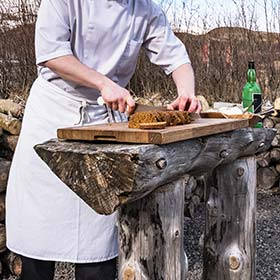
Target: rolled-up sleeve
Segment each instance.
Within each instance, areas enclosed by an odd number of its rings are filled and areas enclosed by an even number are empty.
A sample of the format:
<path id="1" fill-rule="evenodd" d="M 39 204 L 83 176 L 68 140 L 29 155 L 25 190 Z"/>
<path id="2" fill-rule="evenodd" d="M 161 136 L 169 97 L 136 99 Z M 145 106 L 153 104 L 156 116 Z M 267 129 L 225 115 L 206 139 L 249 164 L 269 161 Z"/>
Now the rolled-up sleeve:
<path id="1" fill-rule="evenodd" d="M 67 0 L 42 0 L 42 2 L 39 10 L 36 24 L 35 39 L 35 43 L 36 63 L 39 64 L 58 57 L 72 54 L 71 46 L 70 41 L 70 32 L 68 10 Z"/>
<path id="2" fill-rule="evenodd" d="M 160 7 L 151 1 L 152 5 L 151 14 L 149 24 L 147 31 L 145 35 L 143 46 L 147 55 L 151 62 L 155 64 L 160 66 L 165 72 L 168 75 L 178 68 L 180 66 L 187 63 L 191 63 L 186 49 L 184 45 L 175 35 L 172 30 L 164 13 Z"/>

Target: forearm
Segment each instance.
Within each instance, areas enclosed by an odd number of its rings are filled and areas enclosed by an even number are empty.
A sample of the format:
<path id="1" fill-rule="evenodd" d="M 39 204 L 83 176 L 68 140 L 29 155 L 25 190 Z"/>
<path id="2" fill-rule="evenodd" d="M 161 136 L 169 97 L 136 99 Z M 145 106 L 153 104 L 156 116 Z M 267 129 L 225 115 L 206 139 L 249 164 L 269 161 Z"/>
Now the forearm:
<path id="1" fill-rule="evenodd" d="M 182 111 L 187 110 L 190 112 L 200 112 L 201 110 L 201 106 L 200 102 L 196 99 L 195 94 L 195 84 L 194 73 L 191 64 L 184 64 L 179 67 L 172 73 L 172 77 L 176 85 L 177 89 L 178 96 L 177 99 L 172 102 L 168 107 L 168 108 L 176 110 L 178 110 L 178 109 Z"/>
<path id="2" fill-rule="evenodd" d="M 52 60 L 46 61 L 43 65 L 49 68 L 56 73 L 65 80 L 76 82 L 77 84 L 96 89 L 99 91 L 109 108 L 123 112 L 127 111 L 129 113 L 133 111 L 135 106 L 135 103 L 129 92 L 115 83 L 110 79 L 104 75 L 90 68 L 83 64 L 77 59 L 72 55 L 68 55 L 70 56 L 65 56 L 56 58 Z"/>
<path id="3" fill-rule="evenodd" d="M 96 89 L 100 91 L 104 85 L 111 81 L 107 77 L 96 71 L 91 69 L 82 63 L 76 58 L 72 55 L 67 55 L 69 56 L 64 56 L 53 59 L 46 62 L 43 65 L 49 68 L 56 73 L 61 77 L 66 80 L 71 81 L 84 86 Z"/>
<path id="4" fill-rule="evenodd" d="M 178 96 L 185 95 L 187 94 L 190 98 L 195 96 L 195 82 L 193 69 L 191 65 L 192 64 L 184 64 L 179 67 L 172 73 L 172 77 L 176 85 Z"/>

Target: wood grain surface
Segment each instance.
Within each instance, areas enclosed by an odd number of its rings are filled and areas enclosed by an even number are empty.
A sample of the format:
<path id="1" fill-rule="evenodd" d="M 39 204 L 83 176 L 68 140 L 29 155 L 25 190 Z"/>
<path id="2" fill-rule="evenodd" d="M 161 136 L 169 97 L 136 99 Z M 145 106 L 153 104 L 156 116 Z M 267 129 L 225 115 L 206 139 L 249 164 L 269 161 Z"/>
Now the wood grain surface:
<path id="1" fill-rule="evenodd" d="M 128 123 L 117 123 L 94 125 L 72 127 L 70 128 L 64 128 L 58 129 L 57 134 L 59 139 L 72 140 L 103 141 L 134 143 L 139 143 L 164 144 L 210 135 L 247 127 L 250 125 L 247 119 L 216 119 L 202 118 L 194 120 L 191 124 L 166 127 L 167 128 L 154 130 L 152 129 L 134 129 L 128 128 Z"/>

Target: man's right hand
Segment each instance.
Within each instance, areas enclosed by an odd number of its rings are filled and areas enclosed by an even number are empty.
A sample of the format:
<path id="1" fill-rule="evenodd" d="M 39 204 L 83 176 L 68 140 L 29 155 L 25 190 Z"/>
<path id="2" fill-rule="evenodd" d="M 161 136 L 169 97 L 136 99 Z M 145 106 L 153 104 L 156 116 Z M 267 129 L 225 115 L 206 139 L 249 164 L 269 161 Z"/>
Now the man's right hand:
<path id="1" fill-rule="evenodd" d="M 105 84 L 100 88 L 100 92 L 103 99 L 107 106 L 113 110 L 118 110 L 123 113 L 127 112 L 129 116 L 134 110 L 135 108 L 135 102 L 129 92 L 129 91 L 124 88 L 121 87 L 112 81 L 111 80 L 107 80 Z"/>
<path id="2" fill-rule="evenodd" d="M 104 75 L 94 70 L 83 64 L 76 58 L 72 55 L 67 55 L 69 56 L 64 56 L 53 59 L 40 64 L 47 67 L 58 74 L 61 77 L 66 80 L 71 81 L 84 86 L 97 89 L 101 94 L 108 107 L 114 110 L 118 110 L 123 113 L 127 111 L 128 114 L 130 114 L 134 111 L 135 107 L 135 103 L 129 92 L 125 89 L 121 87 Z"/>

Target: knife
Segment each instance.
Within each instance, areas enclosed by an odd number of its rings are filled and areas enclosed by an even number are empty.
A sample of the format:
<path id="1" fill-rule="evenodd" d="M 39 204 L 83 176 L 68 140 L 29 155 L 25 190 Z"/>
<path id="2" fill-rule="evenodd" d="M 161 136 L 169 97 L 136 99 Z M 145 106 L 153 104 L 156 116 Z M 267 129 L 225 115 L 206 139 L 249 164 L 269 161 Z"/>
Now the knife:
<path id="1" fill-rule="evenodd" d="M 146 105 L 135 102 L 135 108 L 132 114 L 139 112 L 156 111 L 174 111 L 169 109 L 168 110 L 167 106 L 158 106 Z M 189 113 L 192 120 L 198 119 L 202 117 L 201 116 L 199 113 Z M 98 96 L 97 103 L 101 106 L 105 104 L 105 103 L 104 99 L 100 96 L 99 98 Z"/>

